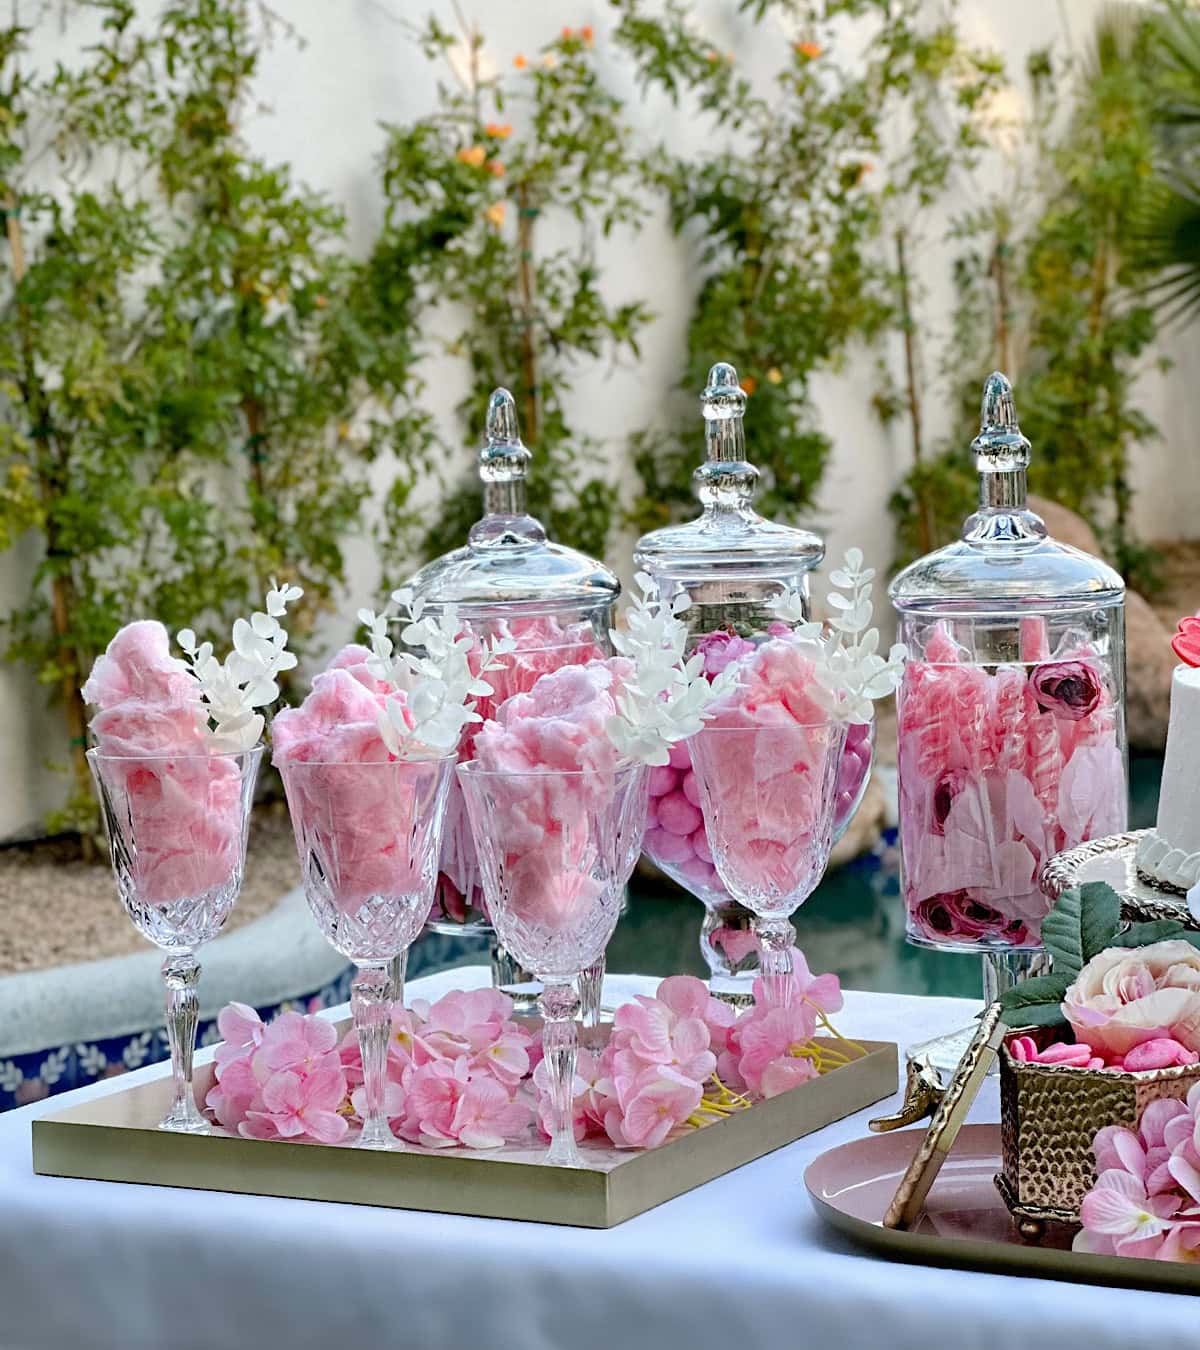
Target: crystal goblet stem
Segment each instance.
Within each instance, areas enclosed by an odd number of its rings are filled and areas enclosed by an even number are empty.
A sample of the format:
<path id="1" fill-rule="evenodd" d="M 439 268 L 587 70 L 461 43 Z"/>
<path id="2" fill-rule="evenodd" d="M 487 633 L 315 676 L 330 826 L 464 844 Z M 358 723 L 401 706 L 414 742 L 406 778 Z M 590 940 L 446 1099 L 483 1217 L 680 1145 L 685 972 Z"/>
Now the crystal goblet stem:
<path id="1" fill-rule="evenodd" d="M 605 958 L 601 957 L 598 961 L 583 969 L 577 978 L 576 986 L 579 997 L 582 1040 L 590 1047 L 597 1036 L 601 1021 L 601 1004 L 603 983 L 605 972 Z"/>
<path id="2" fill-rule="evenodd" d="M 579 997 L 570 983 L 545 982 L 538 1004 L 543 1017 L 543 1048 L 549 1077 L 551 1108 L 551 1141 L 546 1160 L 551 1164 L 564 1167 L 579 1166 L 580 1159 L 574 1134 L 573 1091 L 577 1055 L 578 1037 L 576 1021 L 581 1005 Z"/>
<path id="3" fill-rule="evenodd" d="M 362 1059 L 366 1113 L 356 1147 L 381 1150 L 397 1150 L 402 1146 L 392 1133 L 386 1113 L 386 1068 L 396 976 L 393 965 L 360 965 L 353 979 L 351 989 L 351 1011 Z M 403 997 L 403 977 L 401 972 L 398 996 Z"/>
<path id="4" fill-rule="evenodd" d="M 178 1132 L 209 1133 L 211 1128 L 196 1106 L 192 1085 L 194 1052 L 198 1018 L 197 986 L 201 968 L 194 954 L 189 951 L 166 956 L 162 966 L 162 974 L 166 992 L 166 1023 L 172 1071 L 173 1090 L 171 1107 L 159 1128 Z"/>
<path id="5" fill-rule="evenodd" d="M 787 1007 L 791 1004 L 793 988 L 793 951 L 795 947 L 795 929 L 788 918 L 756 918 L 752 924 L 758 938 L 760 953 L 760 968 L 767 1000 L 772 1007 Z"/>

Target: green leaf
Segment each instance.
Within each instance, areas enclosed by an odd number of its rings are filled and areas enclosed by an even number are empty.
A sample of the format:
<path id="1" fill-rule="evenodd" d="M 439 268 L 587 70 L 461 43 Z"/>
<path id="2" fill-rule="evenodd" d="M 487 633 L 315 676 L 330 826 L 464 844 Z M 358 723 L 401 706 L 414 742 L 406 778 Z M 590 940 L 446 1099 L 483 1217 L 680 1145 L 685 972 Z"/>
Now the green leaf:
<path id="1" fill-rule="evenodd" d="M 1057 974 L 1028 978 L 1001 994 L 1002 1020 L 1009 1026 L 1052 1026 L 1066 1022 L 1060 1005 L 1070 982 Z"/>
<path id="2" fill-rule="evenodd" d="M 1092 882 L 1063 892 L 1043 922 L 1042 937 L 1047 950 L 1052 956 L 1056 973 L 1072 979 L 1079 973 L 1085 963 L 1105 948 L 1114 944 L 1120 920 L 1120 898 L 1113 888 L 1102 882 Z"/>
<path id="3" fill-rule="evenodd" d="M 1125 931 L 1117 935 L 1110 945 L 1128 948 L 1139 947 L 1162 941 L 1177 939 L 1186 939 L 1190 936 L 1178 920 L 1167 919 L 1133 924 Z M 1200 932 L 1192 935 L 1200 941 Z"/>

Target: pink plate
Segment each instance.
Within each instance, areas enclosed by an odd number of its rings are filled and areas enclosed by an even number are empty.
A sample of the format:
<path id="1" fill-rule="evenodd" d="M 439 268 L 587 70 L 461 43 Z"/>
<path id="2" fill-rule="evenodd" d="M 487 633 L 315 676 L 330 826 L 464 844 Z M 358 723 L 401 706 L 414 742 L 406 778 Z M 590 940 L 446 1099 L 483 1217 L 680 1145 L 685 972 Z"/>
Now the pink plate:
<path id="1" fill-rule="evenodd" d="M 1070 1251 L 1072 1229 L 1052 1224 L 1040 1246 L 1027 1243 L 1019 1235 L 992 1180 L 999 1169 L 1000 1138 L 998 1125 L 969 1125 L 963 1128 L 929 1195 L 926 1213 L 912 1231 L 884 1229 L 881 1220 L 925 1131 L 921 1129 L 868 1136 L 823 1152 L 809 1165 L 804 1178 L 817 1214 L 832 1226 L 890 1259 L 940 1266 L 956 1266 L 1048 1278 L 1200 1293 L 1200 1267 L 1190 1264 L 1082 1254 Z"/>

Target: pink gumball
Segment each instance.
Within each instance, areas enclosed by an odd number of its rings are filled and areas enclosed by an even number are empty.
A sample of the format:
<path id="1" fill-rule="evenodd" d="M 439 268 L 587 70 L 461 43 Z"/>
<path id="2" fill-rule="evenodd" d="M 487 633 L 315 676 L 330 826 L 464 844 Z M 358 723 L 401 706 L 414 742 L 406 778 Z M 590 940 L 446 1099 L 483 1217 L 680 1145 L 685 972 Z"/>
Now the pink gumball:
<path id="1" fill-rule="evenodd" d="M 709 846 L 705 829 L 702 825 L 691 837 L 691 842 L 697 857 L 706 863 L 711 865 L 713 861 L 711 850 Z"/>
<path id="2" fill-rule="evenodd" d="M 667 796 L 659 799 L 658 820 L 661 828 L 674 834 L 690 836 L 702 825 L 702 815 L 680 791 Z"/>
<path id="3" fill-rule="evenodd" d="M 689 771 L 682 777 L 682 790 L 688 801 L 697 808 L 701 807 L 700 792 L 694 772 Z"/>
<path id="4" fill-rule="evenodd" d="M 681 864 L 694 857 L 690 839 L 661 828 L 656 828 L 646 833 L 643 843 L 644 850 L 651 859 L 662 864 Z"/>
<path id="5" fill-rule="evenodd" d="M 678 770 L 686 770 L 691 768 L 691 761 L 690 754 L 685 743 L 681 742 L 672 746 L 669 753 L 670 757 L 669 762 L 672 767 Z"/>
<path id="6" fill-rule="evenodd" d="M 677 771 L 668 766 L 654 766 L 648 776 L 648 789 L 651 798 L 660 797 L 675 790 L 680 776 Z"/>

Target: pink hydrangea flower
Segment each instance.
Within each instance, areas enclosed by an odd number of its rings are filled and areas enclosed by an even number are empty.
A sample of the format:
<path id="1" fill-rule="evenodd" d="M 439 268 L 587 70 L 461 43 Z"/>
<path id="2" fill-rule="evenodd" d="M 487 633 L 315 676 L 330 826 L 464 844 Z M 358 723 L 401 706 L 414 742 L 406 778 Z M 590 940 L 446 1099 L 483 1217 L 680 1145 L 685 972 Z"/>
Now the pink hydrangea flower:
<path id="1" fill-rule="evenodd" d="M 335 1056 L 338 1039 L 336 1027 L 324 1018 L 285 1011 L 263 1030 L 259 1051 L 255 1056 L 255 1063 L 272 1072 L 291 1070 L 303 1074 L 310 1074 L 326 1068 Z"/>
<path id="2" fill-rule="evenodd" d="M 668 1066 L 659 1064 L 647 1066 L 632 1074 L 620 1074 L 613 1079 L 616 1101 L 605 1114 L 605 1128 L 612 1142 L 620 1148 L 652 1148 L 660 1146 L 673 1132 L 682 1127 L 699 1106 L 704 1092 L 699 1082 Z"/>
<path id="3" fill-rule="evenodd" d="M 474 1148 L 497 1148 L 526 1129 L 531 1121 L 528 1107 L 517 1101 L 490 1073 L 472 1076 L 466 1058 L 452 1061 L 441 1059 L 411 1070 L 406 1077 L 405 1115 L 401 1128 L 403 1136 L 428 1147 L 443 1148 L 459 1144 Z"/>
<path id="4" fill-rule="evenodd" d="M 1200 1155 L 1196 1150 L 1197 1127 L 1200 1122 L 1200 1085 L 1193 1085 L 1184 1101 L 1166 1098 L 1148 1104 L 1135 1131 L 1111 1125 L 1098 1132 L 1093 1144 L 1097 1173 L 1096 1182 L 1080 1204 L 1082 1229 L 1073 1243 L 1077 1251 L 1164 1260 L 1194 1260 L 1200 1250 Z"/>
<path id="5" fill-rule="evenodd" d="M 306 1135 L 322 1143 L 333 1144 L 340 1142 L 348 1130 L 347 1120 L 338 1111 L 345 1098 L 345 1079 L 338 1068 L 324 1066 L 311 1073 L 284 1071 L 271 1074 L 262 1086 L 263 1112 L 248 1111 L 248 1121 L 265 1120 L 280 1138 L 294 1138 Z"/>

